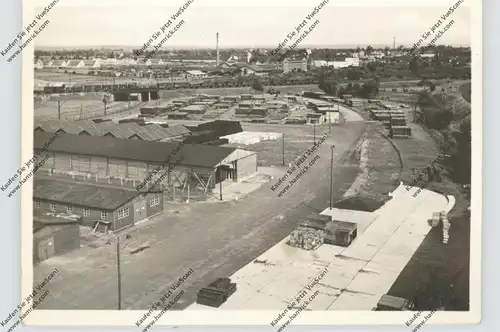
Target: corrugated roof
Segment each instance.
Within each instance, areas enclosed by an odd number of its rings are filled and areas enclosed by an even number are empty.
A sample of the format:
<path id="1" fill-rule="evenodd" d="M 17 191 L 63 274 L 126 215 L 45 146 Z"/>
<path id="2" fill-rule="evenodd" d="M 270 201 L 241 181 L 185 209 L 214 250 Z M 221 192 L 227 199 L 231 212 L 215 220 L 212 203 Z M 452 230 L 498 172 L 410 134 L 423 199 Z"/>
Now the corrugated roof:
<path id="1" fill-rule="evenodd" d="M 83 130 L 76 125 L 67 121 L 63 120 L 52 119 L 54 120 L 50 120 L 40 121 L 38 124 L 35 128 L 41 128 L 43 131 L 48 132 L 57 132 L 58 130 L 62 130 L 67 133 L 74 134 L 78 134 Z"/>
<path id="2" fill-rule="evenodd" d="M 133 160 L 163 164 L 169 158 L 174 161 L 183 158 L 179 165 L 191 167 L 197 166 L 202 167 L 213 168 L 218 164 L 226 157 L 236 150 L 235 148 L 201 145 L 194 145 L 186 144 L 179 148 L 179 143 L 121 139 L 112 137 L 85 136 L 66 134 L 59 134 L 60 137 L 47 146 L 47 151 L 60 152 L 85 155 L 106 157 L 129 160 Z M 38 132 L 34 132 L 34 148 L 39 149 L 43 148 L 45 143 L 49 141 L 53 137 L 53 133 Z M 173 153 L 176 149 L 180 149 L 177 153 Z"/>
<path id="3" fill-rule="evenodd" d="M 102 136 L 107 136 L 111 135 L 114 137 L 118 138 L 127 139 L 133 136 L 137 133 L 136 130 L 129 127 L 121 127 L 115 126 L 117 127 L 112 127 L 103 131 L 107 132 Z M 141 139 L 143 139 L 142 136 Z"/>
<path id="4" fill-rule="evenodd" d="M 95 136 L 104 136 L 108 134 L 118 138 L 130 138 L 135 135 L 144 140 L 158 140 L 187 134 L 190 132 L 185 126 L 179 125 L 167 128 L 162 127 L 158 124 L 150 124 L 145 126 L 141 126 L 135 122 L 126 122 L 122 123 L 108 122 L 95 123 L 90 120 L 80 120 L 72 122 L 65 120 L 51 119 L 53 120 L 40 120 L 36 121 L 35 129 L 40 128 L 46 132 L 55 132 L 61 129 L 66 133 L 75 134 L 79 134 L 84 131 Z"/>
<path id="5" fill-rule="evenodd" d="M 152 124 L 141 127 L 133 129 L 134 134 L 131 136 L 135 136 L 135 135 L 144 140 L 152 141 L 156 141 L 162 138 L 158 138 L 158 133 L 156 132 L 153 124 Z"/>
<path id="6" fill-rule="evenodd" d="M 176 125 L 170 127 L 164 128 L 163 127 L 164 131 L 168 133 L 168 137 L 174 137 L 182 135 L 186 135 L 190 133 L 191 132 L 186 126 L 182 125 Z"/>
<path id="7" fill-rule="evenodd" d="M 62 203 L 70 205 L 74 205 L 96 209 L 111 211 L 115 210 L 122 205 L 140 194 L 137 190 L 127 190 L 77 183 L 72 183 L 59 181 L 40 179 L 34 179 L 33 196 L 36 199 Z"/>

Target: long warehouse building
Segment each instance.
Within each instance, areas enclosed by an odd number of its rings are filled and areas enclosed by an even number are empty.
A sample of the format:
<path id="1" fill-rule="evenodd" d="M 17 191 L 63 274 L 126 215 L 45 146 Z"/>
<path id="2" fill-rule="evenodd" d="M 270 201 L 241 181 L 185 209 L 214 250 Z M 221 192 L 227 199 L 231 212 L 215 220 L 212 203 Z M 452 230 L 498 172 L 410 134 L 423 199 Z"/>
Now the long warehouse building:
<path id="1" fill-rule="evenodd" d="M 51 174 L 64 174 L 74 176 L 82 176 L 90 181 L 102 182 L 104 180 L 119 179 L 120 183 L 130 185 L 142 190 L 161 183 L 166 188 L 199 189 L 205 194 L 209 192 L 219 183 L 226 180 L 239 181 L 257 171 L 257 156 L 256 152 L 234 148 L 195 144 L 184 144 L 180 142 L 159 142 L 123 139 L 111 137 L 95 136 L 84 136 L 60 133 L 54 140 L 54 133 L 34 132 L 34 151 L 40 154 L 38 161 L 43 161 L 38 172 L 47 171 Z"/>

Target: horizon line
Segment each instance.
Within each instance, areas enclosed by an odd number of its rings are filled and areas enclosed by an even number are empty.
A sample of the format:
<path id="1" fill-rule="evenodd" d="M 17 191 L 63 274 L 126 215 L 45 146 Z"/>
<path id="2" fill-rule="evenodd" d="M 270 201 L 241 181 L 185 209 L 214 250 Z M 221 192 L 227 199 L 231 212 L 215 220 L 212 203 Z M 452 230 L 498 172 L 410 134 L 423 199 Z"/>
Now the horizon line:
<path id="1" fill-rule="evenodd" d="M 70 49 L 74 50 L 81 49 L 108 49 L 112 50 L 128 48 L 129 49 L 139 49 L 143 46 L 139 45 L 84 45 L 80 46 L 34 46 L 35 51 L 45 49 Z M 305 45 L 295 50 L 306 49 L 348 49 L 365 48 L 369 46 L 380 49 L 388 47 L 392 50 L 392 46 L 388 44 L 340 44 L 338 45 L 327 44 L 323 45 Z M 275 49 L 277 45 L 263 45 L 257 46 L 253 45 L 235 45 L 231 46 L 218 47 L 220 50 L 235 49 Z M 207 49 L 216 50 L 216 48 L 212 46 L 181 45 L 162 48 L 158 50 L 181 49 Z M 447 44 L 433 45 L 436 47 L 471 47 L 471 45 L 467 43 L 451 43 Z M 397 47 L 409 48 L 413 47 L 413 44 L 401 44 Z"/>

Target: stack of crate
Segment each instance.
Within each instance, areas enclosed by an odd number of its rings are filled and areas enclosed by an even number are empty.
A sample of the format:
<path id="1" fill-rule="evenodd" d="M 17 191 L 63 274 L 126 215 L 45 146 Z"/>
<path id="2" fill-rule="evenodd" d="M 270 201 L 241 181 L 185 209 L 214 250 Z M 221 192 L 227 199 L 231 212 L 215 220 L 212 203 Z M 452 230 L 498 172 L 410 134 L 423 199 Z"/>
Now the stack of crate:
<path id="1" fill-rule="evenodd" d="M 391 138 L 407 138 L 411 137 L 411 128 L 407 126 L 391 126 Z"/>
<path id="2" fill-rule="evenodd" d="M 407 126 L 406 118 L 403 111 L 392 111 L 390 115 L 389 127 L 391 138 L 407 138 L 411 136 L 411 128 Z"/>
<path id="3" fill-rule="evenodd" d="M 290 234 L 290 238 L 288 242 L 288 245 L 310 251 L 315 250 L 321 246 L 324 242 L 324 238 L 325 234 L 324 230 L 311 228 L 309 227 L 304 227 L 300 226 Z"/>
<path id="4" fill-rule="evenodd" d="M 236 283 L 231 283 L 231 280 L 228 278 L 220 278 L 207 286 L 199 290 L 197 294 L 197 303 L 200 304 L 213 307 L 218 307 L 224 303 L 236 290 Z"/>
<path id="5" fill-rule="evenodd" d="M 391 115 L 387 112 L 380 112 L 376 113 L 374 118 L 379 121 L 383 123 L 381 124 L 388 125 L 390 122 Z"/>
<path id="6" fill-rule="evenodd" d="M 449 239 L 449 231 L 451 227 L 451 224 L 448 218 L 446 211 L 442 211 L 440 216 L 443 228 L 443 232 L 442 241 L 443 244 L 447 244 Z"/>

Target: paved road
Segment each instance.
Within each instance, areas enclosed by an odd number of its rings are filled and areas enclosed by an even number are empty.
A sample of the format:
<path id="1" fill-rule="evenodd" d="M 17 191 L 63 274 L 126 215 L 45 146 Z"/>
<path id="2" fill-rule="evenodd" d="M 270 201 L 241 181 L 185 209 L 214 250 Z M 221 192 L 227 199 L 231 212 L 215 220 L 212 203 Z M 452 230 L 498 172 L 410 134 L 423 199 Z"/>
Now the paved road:
<path id="1" fill-rule="evenodd" d="M 334 197 L 340 197 L 356 177 L 357 168 L 343 165 L 343 161 L 365 130 L 366 124 L 361 121 L 347 123 L 343 126 L 333 127 L 329 138 L 317 151 L 321 158 L 280 198 L 269 189 L 277 180 L 272 181 L 243 199 L 234 202 L 167 205 L 165 213 L 152 220 L 138 225 L 128 230 L 134 241 L 147 241 L 151 247 L 134 255 L 123 249 L 121 258 L 122 284 L 122 309 L 149 309 L 167 290 L 180 277 L 191 268 L 195 272 L 180 286 L 186 293 L 173 309 L 183 309 L 195 301 L 197 291 L 217 278 L 231 275 L 284 238 L 295 228 L 298 221 L 312 212 L 322 210 L 328 206 L 329 198 L 330 160 L 330 145 L 335 144 Z M 95 249 L 86 247 L 71 253 L 42 262 L 34 269 L 36 284 L 57 267 L 60 272 L 46 287 L 51 293 L 41 304 L 39 309 L 117 309 L 116 251 L 114 245 L 104 245 Z"/>

